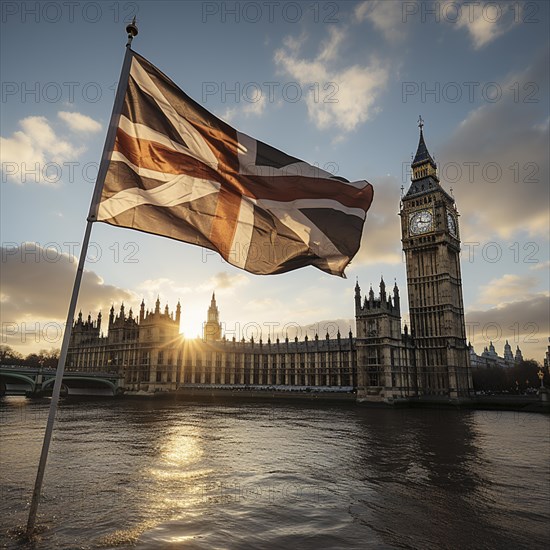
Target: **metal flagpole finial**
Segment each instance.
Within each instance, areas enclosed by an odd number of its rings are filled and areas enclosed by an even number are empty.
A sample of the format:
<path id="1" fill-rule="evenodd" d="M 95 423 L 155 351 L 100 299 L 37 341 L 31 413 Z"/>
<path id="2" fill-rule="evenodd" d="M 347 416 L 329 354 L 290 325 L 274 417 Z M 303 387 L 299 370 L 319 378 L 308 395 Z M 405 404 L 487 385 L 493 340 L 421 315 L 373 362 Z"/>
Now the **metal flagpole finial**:
<path id="1" fill-rule="evenodd" d="M 128 39 L 127 46 L 130 46 L 134 37 L 137 36 L 138 32 L 138 28 L 136 24 L 136 20 L 135 15 L 131 23 L 129 23 L 126 27 L 126 33 L 127 31 Z"/>

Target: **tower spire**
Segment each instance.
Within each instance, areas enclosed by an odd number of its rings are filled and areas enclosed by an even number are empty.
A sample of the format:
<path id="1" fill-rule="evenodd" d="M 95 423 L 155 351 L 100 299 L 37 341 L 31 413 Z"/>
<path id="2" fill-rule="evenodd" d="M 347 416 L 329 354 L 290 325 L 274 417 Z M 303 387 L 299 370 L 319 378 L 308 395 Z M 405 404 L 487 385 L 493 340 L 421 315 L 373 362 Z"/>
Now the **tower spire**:
<path id="1" fill-rule="evenodd" d="M 382 304 L 386 302 L 386 288 L 384 280 L 383 281 L 383 276 L 381 276 L 380 285 L 379 284 L 380 292 L 380 297 Z"/>
<path id="2" fill-rule="evenodd" d="M 358 280 L 358 276 L 356 279 L 355 292 L 355 301 L 356 313 L 360 312 L 361 306 L 361 291 Z"/>
<path id="3" fill-rule="evenodd" d="M 436 168 L 435 162 L 428 150 L 425 142 L 423 133 L 424 121 L 420 115 L 418 122 L 418 126 L 420 130 L 419 141 L 416 153 L 412 163 L 413 170 L 416 165 L 428 163 L 431 164 L 434 169 Z M 413 177 L 417 177 L 414 174 Z"/>
<path id="4" fill-rule="evenodd" d="M 176 308 L 176 322 L 179 323 L 181 318 L 181 305 L 179 300 L 178 300 Z"/>
<path id="5" fill-rule="evenodd" d="M 208 309 L 207 317 L 207 321 L 204 325 L 204 329 L 203 329 L 205 341 L 215 341 L 221 339 L 221 325 L 219 321 L 219 311 L 216 302 L 215 298 L 215 294 L 213 291 L 212 295 L 210 307 Z"/>
<path id="6" fill-rule="evenodd" d="M 412 195 L 428 192 L 434 189 L 442 190 L 437 173 L 437 165 L 434 159 L 428 150 L 424 137 L 423 130 L 425 124 L 421 116 L 418 118 L 419 138 L 417 150 L 411 163 L 412 175 L 411 180 L 411 184 L 406 194 L 402 199 L 404 200 Z"/>

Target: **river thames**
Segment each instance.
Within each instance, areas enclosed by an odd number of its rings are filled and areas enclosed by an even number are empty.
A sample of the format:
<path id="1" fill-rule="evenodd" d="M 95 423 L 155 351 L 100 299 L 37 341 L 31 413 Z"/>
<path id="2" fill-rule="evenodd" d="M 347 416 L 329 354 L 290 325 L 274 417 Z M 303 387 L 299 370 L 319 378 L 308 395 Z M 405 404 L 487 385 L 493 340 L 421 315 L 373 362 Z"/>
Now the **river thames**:
<path id="1" fill-rule="evenodd" d="M 64 401 L 58 413 L 39 512 L 38 535 L 34 548 L 239 549 L 297 548 L 416 549 L 522 549 L 547 548 L 550 537 L 550 417 L 536 413 L 444 410 L 393 410 L 364 408 L 351 403 L 235 402 L 206 403 L 124 399 L 120 400 Z M 0 487 L 1 543 L 5 548 L 27 548 L 17 535 L 25 526 L 50 401 L 8 397 L 0 400 L 1 483 Z"/>

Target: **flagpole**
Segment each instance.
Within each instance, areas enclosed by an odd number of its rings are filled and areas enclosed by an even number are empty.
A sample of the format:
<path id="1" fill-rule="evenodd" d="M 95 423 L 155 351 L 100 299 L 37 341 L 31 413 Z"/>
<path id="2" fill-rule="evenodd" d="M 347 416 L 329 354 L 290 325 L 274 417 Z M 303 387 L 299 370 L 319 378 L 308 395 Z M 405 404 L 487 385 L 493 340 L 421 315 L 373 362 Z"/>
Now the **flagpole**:
<path id="1" fill-rule="evenodd" d="M 97 210 L 101 193 L 111 157 L 122 106 L 126 91 L 132 56 L 131 45 L 133 39 L 138 33 L 135 18 L 126 28 L 128 35 L 126 50 L 104 147 L 88 216 L 79 260 L 76 273 L 60 352 L 50 406 L 32 498 L 29 513 L 26 532 L 26 537 L 31 538 L 34 531 L 44 475 L 60 394 L 73 321 L 79 292 L 93 223 L 96 219 Z"/>

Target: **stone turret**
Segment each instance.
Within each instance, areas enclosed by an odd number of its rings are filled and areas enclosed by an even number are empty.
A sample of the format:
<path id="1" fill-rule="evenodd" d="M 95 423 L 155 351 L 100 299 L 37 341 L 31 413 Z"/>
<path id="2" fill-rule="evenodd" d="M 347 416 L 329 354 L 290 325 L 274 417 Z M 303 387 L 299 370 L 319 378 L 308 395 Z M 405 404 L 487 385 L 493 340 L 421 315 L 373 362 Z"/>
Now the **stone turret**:
<path id="1" fill-rule="evenodd" d="M 380 298 L 382 302 L 386 302 L 386 288 L 385 283 L 383 279 L 383 277 L 381 277 L 380 286 Z"/>
<path id="2" fill-rule="evenodd" d="M 144 320 L 145 316 L 145 303 L 143 298 L 140 306 L 140 310 L 139 321 L 141 322 Z"/>
<path id="3" fill-rule="evenodd" d="M 100 333 L 101 319 L 101 314 L 98 315 L 97 322 L 92 321 L 91 314 L 87 316 L 86 320 L 83 319 L 82 311 L 79 311 L 77 319 L 73 324 L 71 331 L 70 346 L 79 345 L 90 342 L 99 337 Z"/>
<path id="4" fill-rule="evenodd" d="M 400 310 L 400 299 L 399 290 L 396 282 L 395 282 L 393 290 L 393 302 L 394 308 L 396 308 L 399 312 Z"/>
<path id="5" fill-rule="evenodd" d="M 381 277 L 379 298 L 375 298 L 371 285 L 368 298 L 364 302 L 362 307 L 356 310 L 357 363 L 358 375 L 358 398 L 379 401 L 386 400 L 393 397 L 393 381 L 395 377 L 395 370 L 399 356 L 396 351 L 402 346 L 401 324 L 399 291 L 396 283 L 393 290 L 393 298 L 387 295 L 385 283 Z"/>
<path id="6" fill-rule="evenodd" d="M 359 284 L 357 282 L 355 289 L 355 293 L 356 317 L 363 315 L 366 311 L 383 309 L 388 311 L 390 314 L 400 316 L 400 303 L 399 290 L 396 283 L 394 286 L 393 291 L 393 299 L 387 295 L 385 284 L 382 277 L 380 284 L 380 293 L 378 298 L 375 298 L 374 292 L 371 285 L 369 292 L 368 298 L 366 296 L 361 307 L 361 296 Z"/>
<path id="7" fill-rule="evenodd" d="M 357 279 L 355 287 L 355 305 L 356 315 L 361 308 L 361 290 Z"/>
<path id="8" fill-rule="evenodd" d="M 216 341 L 221 339 L 221 325 L 219 322 L 219 313 L 215 297 L 215 293 L 213 292 L 210 306 L 208 310 L 207 317 L 207 321 L 204 326 L 203 337 L 205 341 Z"/>

